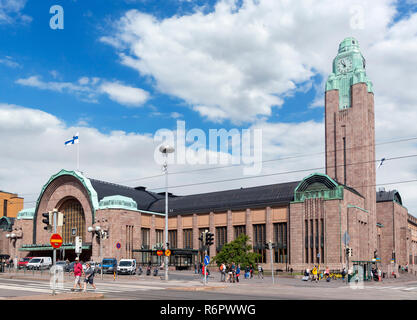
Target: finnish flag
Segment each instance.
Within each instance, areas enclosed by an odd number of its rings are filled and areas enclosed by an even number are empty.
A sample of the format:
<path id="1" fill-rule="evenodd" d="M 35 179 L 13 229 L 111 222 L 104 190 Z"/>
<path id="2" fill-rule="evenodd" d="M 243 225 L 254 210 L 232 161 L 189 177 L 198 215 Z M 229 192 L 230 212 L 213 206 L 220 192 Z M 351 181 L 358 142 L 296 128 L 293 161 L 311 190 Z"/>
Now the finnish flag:
<path id="1" fill-rule="evenodd" d="M 72 139 L 65 141 L 65 146 L 71 145 L 79 143 L 79 133 L 76 133 L 76 135 L 74 135 Z"/>

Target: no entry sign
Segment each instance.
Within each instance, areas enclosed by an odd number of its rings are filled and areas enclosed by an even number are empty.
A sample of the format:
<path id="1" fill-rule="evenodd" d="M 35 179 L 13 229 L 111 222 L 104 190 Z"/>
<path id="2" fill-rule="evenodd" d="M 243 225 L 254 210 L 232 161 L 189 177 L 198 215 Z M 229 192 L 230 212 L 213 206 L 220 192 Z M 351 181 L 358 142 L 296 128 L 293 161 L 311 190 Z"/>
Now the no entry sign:
<path id="1" fill-rule="evenodd" d="M 63 242 L 63 241 L 62 237 L 58 234 L 53 234 L 50 239 L 50 243 L 53 248 L 60 248 Z"/>

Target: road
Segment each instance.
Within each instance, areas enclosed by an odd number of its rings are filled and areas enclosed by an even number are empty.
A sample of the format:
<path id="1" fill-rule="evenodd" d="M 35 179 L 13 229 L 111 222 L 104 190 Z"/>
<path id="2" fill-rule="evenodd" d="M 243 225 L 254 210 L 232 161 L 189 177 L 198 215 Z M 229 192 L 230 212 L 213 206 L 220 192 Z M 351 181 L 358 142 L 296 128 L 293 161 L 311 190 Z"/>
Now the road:
<path id="1" fill-rule="evenodd" d="M 120 276 L 115 280 L 107 275 L 103 281 L 97 275 L 95 281 L 98 290 L 94 291 L 90 286 L 88 292 L 94 292 L 103 293 L 105 299 L 120 300 L 245 300 L 282 300 L 293 299 L 308 300 L 312 299 L 327 300 L 380 300 L 384 299 L 403 300 L 417 300 L 417 277 L 403 280 L 389 280 L 378 283 L 374 282 L 356 285 L 347 285 L 341 281 L 333 281 L 329 283 L 322 281 L 318 283 L 310 282 L 303 282 L 298 279 L 288 278 L 278 278 L 273 285 L 270 276 L 263 279 L 242 279 L 240 283 L 223 283 L 218 281 L 220 277 L 216 274 L 210 278 L 206 290 L 201 290 L 204 286 L 200 280 L 199 276 L 189 272 L 171 272 L 169 283 L 157 277 L 149 276 Z M 50 294 L 51 290 L 46 275 L 35 277 L 21 274 L 10 280 L 4 273 L 0 278 L 0 298 L 5 299 L 9 297 L 19 297 Z M 57 290 L 58 295 L 64 292 L 70 292 L 73 285 L 72 278 L 66 276 L 63 290 Z"/>

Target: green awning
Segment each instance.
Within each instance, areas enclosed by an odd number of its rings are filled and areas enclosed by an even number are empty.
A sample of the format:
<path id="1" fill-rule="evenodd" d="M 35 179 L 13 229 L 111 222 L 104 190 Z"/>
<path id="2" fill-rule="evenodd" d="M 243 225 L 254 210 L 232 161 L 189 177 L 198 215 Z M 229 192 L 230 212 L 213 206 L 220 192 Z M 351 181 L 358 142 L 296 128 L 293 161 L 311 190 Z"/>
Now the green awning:
<path id="1" fill-rule="evenodd" d="M 38 245 L 39 246 L 34 245 L 26 246 L 25 245 L 20 248 L 19 247 L 19 251 L 52 251 L 54 248 L 52 246 Z M 75 245 L 62 245 L 58 250 L 64 249 L 67 250 L 75 250 Z M 86 244 L 82 246 L 82 249 L 88 250 L 92 248 L 91 244 Z"/>

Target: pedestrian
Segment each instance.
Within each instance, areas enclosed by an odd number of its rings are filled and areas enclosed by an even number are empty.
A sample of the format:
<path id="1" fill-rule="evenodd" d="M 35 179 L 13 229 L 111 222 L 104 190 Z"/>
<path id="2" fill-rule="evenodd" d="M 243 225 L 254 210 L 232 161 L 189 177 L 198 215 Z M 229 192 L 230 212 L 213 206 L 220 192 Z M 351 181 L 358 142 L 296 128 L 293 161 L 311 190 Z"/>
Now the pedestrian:
<path id="1" fill-rule="evenodd" d="M 75 291 L 77 284 L 79 287 L 81 292 L 82 288 L 81 283 L 81 277 L 83 273 L 83 269 L 78 257 L 75 258 L 74 271 L 74 278 L 75 276 L 74 286 L 71 290 L 71 291 Z"/>
<path id="2" fill-rule="evenodd" d="M 239 282 L 239 278 L 241 270 L 240 267 L 240 266 L 238 263 L 236 270 L 236 282 Z"/>
<path id="3" fill-rule="evenodd" d="M 330 281 L 330 271 L 328 267 L 326 267 L 324 275 L 325 275 L 327 283 L 328 282 Z"/>
<path id="4" fill-rule="evenodd" d="M 263 274 L 263 269 L 261 265 L 258 265 L 258 278 L 260 278 L 264 279 Z"/>
<path id="5" fill-rule="evenodd" d="M 195 270 L 195 274 L 199 273 L 198 272 L 197 262 L 196 264 L 195 262 L 194 266 Z"/>
<path id="6" fill-rule="evenodd" d="M 223 262 L 220 266 L 221 280 L 219 281 L 224 282 L 226 281 L 226 267 L 224 263 Z"/>
<path id="7" fill-rule="evenodd" d="M 201 262 L 199 264 L 199 268 L 198 272 L 199 274 L 203 272 L 202 271 L 203 266 Z"/>
<path id="8" fill-rule="evenodd" d="M 231 269 L 232 273 L 232 277 L 233 283 L 235 283 L 236 273 L 236 266 L 234 262 L 232 262 Z"/>
<path id="9" fill-rule="evenodd" d="M 378 280 L 381 281 L 382 281 L 382 273 L 381 269 L 379 269 L 377 270 L 378 274 Z"/>
<path id="10" fill-rule="evenodd" d="M 89 263 L 86 264 L 85 276 L 86 276 L 84 280 L 84 290 L 82 291 L 86 292 L 87 287 L 87 283 L 88 283 L 93 286 L 94 290 L 96 290 L 96 287 L 94 283 L 94 276 L 95 272 L 94 271 L 91 267 L 91 264 Z"/>
<path id="11" fill-rule="evenodd" d="M 312 282 L 314 279 L 317 283 L 318 281 L 317 277 L 318 275 L 318 271 L 316 266 L 315 265 L 312 271 Z"/>
<path id="12" fill-rule="evenodd" d="M 254 278 L 253 277 L 253 273 L 254 269 L 253 270 L 253 266 L 251 263 L 250 268 L 250 279 Z"/>
<path id="13" fill-rule="evenodd" d="M 245 268 L 245 279 L 248 279 L 250 276 L 250 267 L 247 265 Z"/>
<path id="14" fill-rule="evenodd" d="M 206 280 L 206 282 L 207 284 L 209 279 L 208 278 L 209 272 L 206 266 L 202 265 L 202 278 L 203 282 L 205 278 Z"/>
<path id="15" fill-rule="evenodd" d="M 345 280 L 346 272 L 346 268 L 344 267 L 342 271 L 342 280 L 344 281 Z"/>

